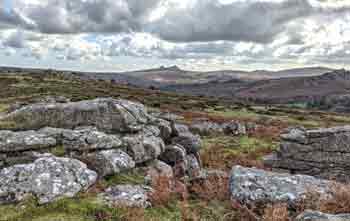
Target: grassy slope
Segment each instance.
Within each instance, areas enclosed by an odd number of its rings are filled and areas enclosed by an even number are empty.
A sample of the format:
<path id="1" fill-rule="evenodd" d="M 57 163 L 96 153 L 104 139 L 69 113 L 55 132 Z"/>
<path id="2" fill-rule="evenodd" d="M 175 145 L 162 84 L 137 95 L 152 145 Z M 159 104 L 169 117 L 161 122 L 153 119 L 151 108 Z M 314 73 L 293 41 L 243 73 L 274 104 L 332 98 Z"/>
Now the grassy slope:
<path id="1" fill-rule="evenodd" d="M 56 76 L 43 77 L 34 75 L 21 76 L 17 75 L 1 75 L 0 80 L 0 115 L 4 113 L 10 105 L 16 102 L 30 102 L 40 97 L 51 95 L 63 95 L 75 101 L 100 97 L 108 97 L 123 98 L 141 102 L 149 107 L 172 111 L 181 114 L 185 117 L 185 121 L 189 123 L 197 118 L 206 117 L 218 122 L 231 120 L 252 121 L 262 124 L 263 128 L 254 133 L 244 137 L 229 137 L 225 136 L 205 137 L 201 153 L 204 167 L 228 170 L 235 164 L 241 164 L 247 166 L 262 166 L 260 159 L 264 155 L 270 152 L 278 146 L 278 136 L 281 130 L 292 125 L 302 125 L 308 127 L 331 126 L 350 123 L 350 116 L 319 112 L 311 112 L 299 109 L 289 109 L 266 107 L 247 107 L 232 104 L 215 99 L 190 96 L 183 96 L 170 93 L 163 93 L 156 91 L 136 89 L 112 84 L 107 82 L 71 80 Z M 19 205 L 0 206 L 0 220 L 34 220 L 38 221 L 67 220 L 181 220 L 185 217 L 189 220 L 230 220 L 239 219 L 239 214 L 231 208 L 229 203 L 225 201 L 214 201 L 209 202 L 201 199 L 191 198 L 186 203 L 174 200 L 165 205 L 159 206 L 144 210 L 112 208 L 96 202 L 96 193 L 92 192 L 72 199 L 64 199 L 45 206 L 38 206 L 33 199 Z M 96 186 L 104 187 L 115 184 L 136 183 L 143 183 L 143 175 L 136 171 L 107 178 Z M 0 127 L 9 127 L 10 122 L 0 122 Z M 56 153 L 60 153 L 59 147 Z"/>

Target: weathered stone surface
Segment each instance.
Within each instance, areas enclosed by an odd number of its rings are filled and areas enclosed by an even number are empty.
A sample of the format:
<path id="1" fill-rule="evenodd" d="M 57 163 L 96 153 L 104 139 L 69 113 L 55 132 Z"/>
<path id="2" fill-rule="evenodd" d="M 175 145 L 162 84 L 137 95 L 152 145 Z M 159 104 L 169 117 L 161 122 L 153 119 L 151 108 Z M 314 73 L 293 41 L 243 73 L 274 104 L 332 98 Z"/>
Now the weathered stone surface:
<path id="1" fill-rule="evenodd" d="M 47 148 L 56 145 L 56 139 L 42 133 L 39 133 L 35 131 L 16 132 L 8 131 L 0 131 L 0 152 L 12 152 L 30 150 L 35 150 Z"/>
<path id="2" fill-rule="evenodd" d="M 99 176 L 102 177 L 119 173 L 124 171 L 129 170 L 135 167 L 135 163 L 131 157 L 127 154 L 121 150 L 117 149 L 118 150 L 107 150 L 91 153 L 89 154 L 85 157 L 83 156 L 87 162 L 88 166 L 98 173 Z"/>
<path id="3" fill-rule="evenodd" d="M 148 135 L 143 132 L 139 132 L 141 133 L 127 135 L 122 138 L 123 142 L 123 146 L 126 150 L 127 153 L 134 159 L 136 163 L 142 163 L 151 160 L 155 159 L 164 151 L 165 147 L 164 141 L 160 138 L 149 134 Z"/>
<path id="4" fill-rule="evenodd" d="M 161 119 L 155 119 L 153 123 L 154 124 L 159 128 L 160 132 L 160 137 L 165 141 L 166 141 L 171 137 L 172 133 L 171 123 L 168 121 Z"/>
<path id="5" fill-rule="evenodd" d="M 186 157 L 186 151 L 182 146 L 178 145 L 168 145 L 167 147 L 166 145 L 164 152 L 160 155 L 159 159 L 163 161 L 172 166 L 176 166 L 174 165 L 181 162 L 185 162 L 187 160 Z"/>
<path id="6" fill-rule="evenodd" d="M 296 221 L 349 221 L 350 219 L 350 214 L 341 214 L 335 215 L 327 214 L 316 211 L 305 211 L 305 212 L 299 215 L 296 219 Z"/>
<path id="7" fill-rule="evenodd" d="M 195 177 L 199 175 L 201 170 L 200 161 L 199 163 L 197 156 L 193 154 L 190 154 L 186 156 L 186 159 L 187 173 L 189 177 Z"/>
<path id="8" fill-rule="evenodd" d="M 275 173 L 252 168 L 246 168 L 239 166 L 234 166 L 231 172 L 230 179 L 230 190 L 232 198 L 241 202 L 242 203 L 261 203 L 265 204 L 270 203 L 287 202 L 290 206 L 294 206 L 297 201 L 302 199 L 311 191 L 320 194 L 321 199 L 326 199 L 331 196 L 332 190 L 332 183 L 328 181 L 319 179 L 305 175 L 295 175 Z"/>
<path id="9" fill-rule="evenodd" d="M 138 207 L 145 208 L 151 206 L 148 195 L 153 191 L 150 187 L 145 186 L 141 185 L 118 185 L 110 187 L 104 193 L 100 194 L 100 198 L 108 204 L 112 206 L 125 207 Z"/>
<path id="10" fill-rule="evenodd" d="M 311 130 L 306 130 L 302 128 L 295 128 L 287 130 L 284 134 L 281 135 L 282 140 L 279 151 L 265 158 L 265 164 L 273 168 L 280 169 L 286 169 L 293 173 L 298 173 L 312 175 L 320 178 L 329 179 L 335 179 L 339 181 L 346 182 L 350 182 L 350 126 L 346 126 L 342 127 L 338 127 L 325 129 Z"/>
<path id="11" fill-rule="evenodd" d="M 193 135 L 192 133 L 186 132 L 188 133 L 181 133 L 177 136 L 172 139 L 172 143 L 181 145 L 182 146 L 186 149 L 187 153 L 197 153 L 201 148 L 201 139 L 199 135 Z"/>
<path id="12" fill-rule="evenodd" d="M 122 142 L 118 135 L 114 135 L 106 134 L 97 130 L 97 128 L 93 127 L 81 127 L 74 130 L 53 128 L 46 127 L 38 131 L 41 133 L 46 134 L 53 137 L 57 140 L 59 144 L 63 145 L 65 149 L 72 150 L 86 151 L 87 150 L 97 150 L 117 148 L 121 147 Z"/>
<path id="13" fill-rule="evenodd" d="M 49 104 L 45 103 L 34 104 L 26 106 L 11 113 L 4 117 L 3 120 L 14 121 L 17 127 L 22 130 L 39 129 L 45 127 L 52 127 L 70 129 L 81 126 L 94 126 L 100 130 L 109 132 L 113 131 L 120 132 L 132 132 L 142 130 L 142 125 L 148 123 L 149 117 L 143 105 L 139 103 L 135 103 L 125 100 L 118 100 L 110 98 L 104 98 L 102 99 L 98 99 L 86 101 L 65 103 L 53 103 Z"/>
<path id="14" fill-rule="evenodd" d="M 2 169 L 0 172 L 0 203 L 5 203 L 18 202 L 22 200 L 30 194 L 32 194 L 39 199 L 39 203 L 47 203 L 63 197 L 72 197 L 80 191 L 86 189 L 96 181 L 97 175 L 94 171 L 87 169 L 86 165 L 77 160 L 66 158 L 59 158 L 48 155 L 47 156 L 36 160 L 34 163 L 17 165 L 7 168 Z"/>
<path id="15" fill-rule="evenodd" d="M 190 131 L 187 125 L 177 123 L 173 123 L 171 124 L 173 135 L 174 136 L 180 136 L 181 134 L 185 134 L 190 133 Z"/>

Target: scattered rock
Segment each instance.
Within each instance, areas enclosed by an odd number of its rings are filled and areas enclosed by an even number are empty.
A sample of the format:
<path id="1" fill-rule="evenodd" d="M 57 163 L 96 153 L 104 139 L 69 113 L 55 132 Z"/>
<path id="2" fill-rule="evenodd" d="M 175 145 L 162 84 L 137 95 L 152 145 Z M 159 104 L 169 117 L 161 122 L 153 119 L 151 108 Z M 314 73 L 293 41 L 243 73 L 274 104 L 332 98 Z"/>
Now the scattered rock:
<path id="1" fill-rule="evenodd" d="M 47 156 L 36 160 L 34 163 L 17 165 L 7 168 L 2 169 L 0 172 L 0 203 L 6 203 L 19 202 L 23 200 L 31 194 L 38 198 L 40 204 L 48 203 L 60 198 L 67 197 L 72 197 L 82 190 L 86 190 L 90 185 L 94 184 L 97 178 L 97 175 L 94 171 L 87 169 L 86 165 L 78 160 L 66 158 L 59 158 L 51 156 Z"/>
<path id="2" fill-rule="evenodd" d="M 326 199 L 331 196 L 332 188 L 331 189 L 332 183 L 328 181 L 319 179 L 305 175 L 295 175 L 274 173 L 252 168 L 246 168 L 239 166 L 234 166 L 231 172 L 230 181 L 230 189 L 232 198 L 240 202 L 249 204 L 254 203 L 261 203 L 265 205 L 269 203 L 287 202 L 289 206 L 294 206 L 298 201 L 302 199 L 311 191 L 320 194 L 321 199 Z"/>
<path id="3" fill-rule="evenodd" d="M 224 123 L 222 126 L 223 130 L 226 135 L 246 135 L 247 132 L 246 127 L 245 125 L 238 122 L 232 121 L 233 122 Z"/>
<path id="4" fill-rule="evenodd" d="M 202 122 L 198 122 L 191 125 L 191 131 L 192 131 L 199 134 L 203 136 L 205 136 L 213 134 L 219 134 L 224 132 L 223 128 L 220 124 L 208 121 L 200 121 Z"/>
<path id="5" fill-rule="evenodd" d="M 310 211 L 306 211 L 298 216 L 296 219 L 296 221 L 349 221 L 350 219 L 350 214 L 341 214 L 335 215 L 327 214 L 316 211 L 312 211 L 308 210 Z"/>
<path id="6" fill-rule="evenodd" d="M 280 148 L 277 152 L 272 155 L 265 158 L 265 165 L 277 169 L 282 169 L 290 171 L 292 173 L 305 174 L 327 179 L 335 179 L 342 182 L 350 182 L 350 173 L 348 169 L 350 166 L 350 126 L 345 126 L 343 127 L 338 127 L 325 129 L 311 130 L 306 130 L 302 128 L 296 128 L 290 129 L 281 135 L 282 140 Z"/>
<path id="7" fill-rule="evenodd" d="M 107 150 L 91 153 L 86 156 L 81 158 L 85 159 L 85 160 L 89 167 L 96 171 L 100 177 L 102 177 L 115 174 L 120 173 L 124 171 L 129 170 L 135 167 L 135 163 L 131 157 L 127 154 L 121 150 L 117 149 L 118 150 Z"/>
<path id="8" fill-rule="evenodd" d="M 100 197 L 103 201 L 112 206 L 123 207 L 138 207 L 145 208 L 151 206 L 148 195 L 153 191 L 150 187 L 145 186 L 141 185 L 117 185 L 107 189 L 104 193 L 100 194 Z"/>

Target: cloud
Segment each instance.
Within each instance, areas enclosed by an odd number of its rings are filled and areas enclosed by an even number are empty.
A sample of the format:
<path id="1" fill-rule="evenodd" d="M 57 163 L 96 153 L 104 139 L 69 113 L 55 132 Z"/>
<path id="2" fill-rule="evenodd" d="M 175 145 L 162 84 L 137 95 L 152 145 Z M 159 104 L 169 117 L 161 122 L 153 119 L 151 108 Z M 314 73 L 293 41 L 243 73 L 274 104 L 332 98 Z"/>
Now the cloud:
<path id="1" fill-rule="evenodd" d="M 3 46 L 8 47 L 20 49 L 21 48 L 25 48 L 26 46 L 25 39 L 23 33 L 24 32 L 19 31 L 15 31 L 6 38 L 3 42 Z"/>
<path id="2" fill-rule="evenodd" d="M 224 40 L 231 41 L 241 41 L 263 43 L 269 43 L 273 41 L 277 35 L 283 32 L 287 29 L 290 22 L 299 20 L 312 15 L 328 15 L 332 13 L 338 14 L 346 12 L 350 12 L 349 7 L 336 8 L 328 6 L 326 7 L 320 3 L 312 4 L 307 0 L 262 1 L 253 0 L 239 1 L 224 4 L 219 0 L 198 0 L 190 7 L 175 9 L 169 8 L 163 17 L 153 23 L 149 28 L 151 32 L 156 34 L 161 38 L 169 41 L 180 42 L 200 42 Z"/>
<path id="3" fill-rule="evenodd" d="M 136 31 L 141 29 L 144 21 L 153 8 L 157 6 L 160 0 L 149 0 L 145 1 L 129 0 L 77 0 L 73 1 L 69 0 L 44 0 L 40 1 L 14 0 L 12 10 L 9 11 L 5 10 L 0 10 L 0 22 L 4 24 L 23 27 L 24 28 L 50 34 L 84 33 L 89 32 L 115 32 L 113 33 Z"/>

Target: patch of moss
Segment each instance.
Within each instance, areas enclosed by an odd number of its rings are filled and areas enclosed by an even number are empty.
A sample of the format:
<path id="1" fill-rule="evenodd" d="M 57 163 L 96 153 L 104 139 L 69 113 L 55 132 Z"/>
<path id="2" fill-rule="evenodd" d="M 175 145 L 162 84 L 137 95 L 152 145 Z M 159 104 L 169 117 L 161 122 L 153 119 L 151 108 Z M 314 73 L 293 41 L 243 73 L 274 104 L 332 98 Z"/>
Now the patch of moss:
<path id="1" fill-rule="evenodd" d="M 0 130 L 13 130 L 17 128 L 17 124 L 15 122 L 11 121 L 0 121 Z"/>
<path id="2" fill-rule="evenodd" d="M 108 186 L 113 185 L 117 185 L 130 184 L 135 185 L 144 184 L 145 182 L 145 172 L 140 169 L 135 169 L 130 171 L 118 174 L 111 176 L 105 178 L 104 183 L 104 184 Z"/>
<path id="3" fill-rule="evenodd" d="M 65 148 L 62 146 L 57 146 L 53 148 L 49 151 L 54 155 L 60 157 L 61 157 L 65 156 L 66 152 Z"/>

